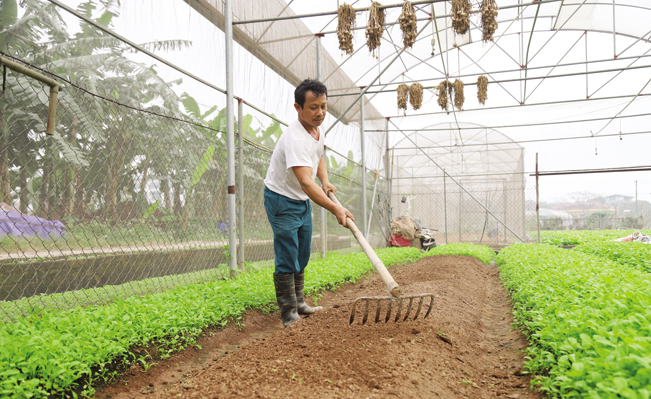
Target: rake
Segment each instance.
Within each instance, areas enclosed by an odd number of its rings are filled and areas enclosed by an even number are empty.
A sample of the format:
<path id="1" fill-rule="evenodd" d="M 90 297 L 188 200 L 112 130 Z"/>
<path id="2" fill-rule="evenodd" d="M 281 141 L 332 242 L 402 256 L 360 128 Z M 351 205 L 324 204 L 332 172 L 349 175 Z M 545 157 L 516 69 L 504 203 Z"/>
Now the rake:
<path id="1" fill-rule="evenodd" d="M 427 318 L 433 308 L 434 297 L 432 293 L 402 296 L 401 289 L 391 276 L 383 263 L 379 258 L 354 222 L 348 217 L 346 223 L 349 228 L 385 284 L 391 296 L 379 297 L 361 297 L 356 299 L 353 303 L 350 316 L 349 324 L 354 323 L 357 307 L 361 303 L 363 308 L 362 325 L 367 322 L 371 303 L 374 303 L 376 307 L 374 319 L 376 323 L 380 321 L 380 317 L 384 302 L 388 302 L 386 309 L 386 316 L 383 318 L 385 323 L 391 319 L 392 309 L 397 304 L 397 311 L 394 318 L 394 322 L 402 321 L 406 321 L 410 316 L 412 309 L 417 301 L 417 307 L 412 320 L 416 320 L 424 306 L 428 308 L 423 318 Z M 332 201 L 341 206 L 341 204 L 331 191 L 328 196 Z M 406 310 L 403 316 L 402 312 L 403 306 L 407 301 Z M 429 305 L 424 304 L 429 297 Z"/>

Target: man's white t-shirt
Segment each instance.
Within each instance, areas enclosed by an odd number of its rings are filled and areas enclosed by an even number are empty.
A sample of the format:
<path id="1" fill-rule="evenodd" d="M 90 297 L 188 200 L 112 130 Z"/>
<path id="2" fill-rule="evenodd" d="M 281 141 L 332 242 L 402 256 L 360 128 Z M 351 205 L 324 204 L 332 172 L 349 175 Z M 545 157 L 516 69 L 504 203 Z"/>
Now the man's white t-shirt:
<path id="1" fill-rule="evenodd" d="M 312 168 L 312 179 L 315 179 L 319 163 L 324 151 L 324 135 L 319 131 L 319 141 L 315 140 L 306 130 L 297 118 L 292 122 L 281 136 L 273 152 L 268 170 L 264 182 L 267 188 L 276 193 L 292 199 L 305 201 L 309 199 L 308 195 L 303 191 L 292 168 L 296 166 L 306 166 Z"/>

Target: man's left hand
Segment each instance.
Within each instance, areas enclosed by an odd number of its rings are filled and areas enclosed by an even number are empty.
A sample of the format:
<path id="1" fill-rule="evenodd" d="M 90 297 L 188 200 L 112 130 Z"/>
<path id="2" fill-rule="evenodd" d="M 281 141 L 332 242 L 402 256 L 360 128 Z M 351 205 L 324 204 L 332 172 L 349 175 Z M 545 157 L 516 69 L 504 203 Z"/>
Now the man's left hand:
<path id="1" fill-rule="evenodd" d="M 335 186 L 328 182 L 323 184 L 322 183 L 322 188 L 327 197 L 329 193 L 330 192 L 332 192 L 334 194 L 336 194 L 337 190 Z"/>

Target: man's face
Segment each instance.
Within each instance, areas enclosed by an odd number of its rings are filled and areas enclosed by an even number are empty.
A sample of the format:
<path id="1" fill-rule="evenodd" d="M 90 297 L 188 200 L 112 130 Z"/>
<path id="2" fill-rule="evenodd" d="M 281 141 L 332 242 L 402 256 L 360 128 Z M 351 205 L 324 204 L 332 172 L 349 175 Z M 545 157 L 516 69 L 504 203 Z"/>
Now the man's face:
<path id="1" fill-rule="evenodd" d="M 305 125 L 308 125 L 315 128 L 321 125 L 325 117 L 327 110 L 327 98 L 325 94 L 323 94 L 317 97 L 313 91 L 306 91 L 306 98 L 304 106 L 301 108 L 298 102 L 294 104 L 297 111 L 299 120 Z"/>

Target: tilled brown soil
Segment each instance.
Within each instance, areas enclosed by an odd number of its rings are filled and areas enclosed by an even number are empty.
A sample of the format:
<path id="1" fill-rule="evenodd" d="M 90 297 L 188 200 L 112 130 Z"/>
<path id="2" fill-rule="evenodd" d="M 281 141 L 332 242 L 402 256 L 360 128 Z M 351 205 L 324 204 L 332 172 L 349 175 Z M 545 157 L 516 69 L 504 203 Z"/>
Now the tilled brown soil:
<path id="1" fill-rule="evenodd" d="M 434 309 L 427 319 L 403 322 L 348 324 L 350 306 L 356 297 L 385 295 L 386 289 L 376 273 L 359 283 L 347 285 L 334 292 L 326 292 L 318 302 L 325 310 L 283 330 L 277 314 L 267 315 L 251 312 L 244 319 L 244 327 L 233 327 L 202 338 L 199 343 L 202 349 L 190 349 L 153 367 L 146 374 L 136 368 L 119 383 L 98 390 L 97 398 L 133 398 L 137 397 L 164 398 L 233 398 L 237 397 L 268 398 L 379 398 L 388 397 L 411 398 L 540 398 L 541 394 L 530 390 L 530 376 L 520 375 L 526 342 L 522 335 L 510 329 L 511 308 L 495 267 L 485 265 L 474 258 L 455 256 L 437 256 L 423 259 L 416 263 L 390 269 L 395 280 L 401 285 L 404 294 L 433 293 L 435 297 Z"/>

